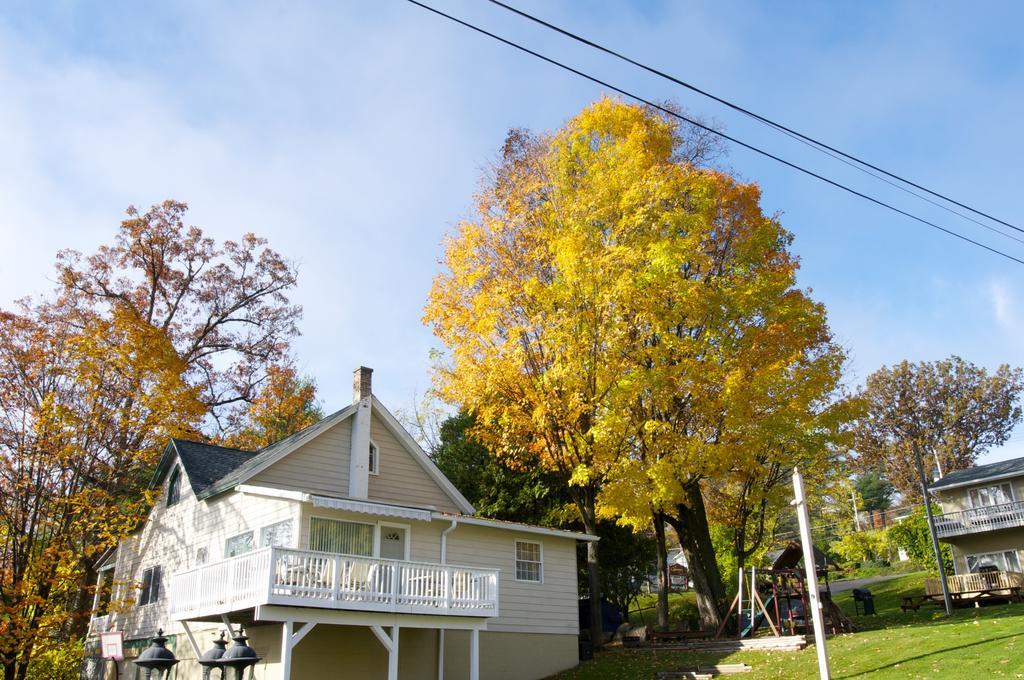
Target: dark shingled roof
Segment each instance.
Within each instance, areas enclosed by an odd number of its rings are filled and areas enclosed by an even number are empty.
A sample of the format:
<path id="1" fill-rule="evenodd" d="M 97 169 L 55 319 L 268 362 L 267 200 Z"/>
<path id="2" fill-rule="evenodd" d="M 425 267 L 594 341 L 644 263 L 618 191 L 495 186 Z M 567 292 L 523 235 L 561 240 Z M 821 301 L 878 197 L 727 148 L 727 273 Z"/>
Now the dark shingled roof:
<path id="1" fill-rule="evenodd" d="M 767 555 L 768 559 L 771 563 L 771 569 L 795 569 L 803 560 L 803 553 L 802 546 L 800 541 L 795 540 L 789 542 L 783 549 L 771 552 Z M 835 564 L 829 557 L 814 545 L 813 550 L 816 566 L 819 571 L 826 569 Z"/>
<path id="2" fill-rule="evenodd" d="M 951 487 L 962 486 L 978 483 L 991 479 L 1004 478 L 1019 475 L 1024 475 L 1024 457 L 1022 457 L 955 471 L 946 475 L 936 482 L 930 485 L 929 489 L 939 489 Z"/>
<path id="3" fill-rule="evenodd" d="M 207 488 L 252 458 L 256 454 L 238 449 L 224 447 L 173 438 L 172 442 L 194 492 L 197 496 Z"/>

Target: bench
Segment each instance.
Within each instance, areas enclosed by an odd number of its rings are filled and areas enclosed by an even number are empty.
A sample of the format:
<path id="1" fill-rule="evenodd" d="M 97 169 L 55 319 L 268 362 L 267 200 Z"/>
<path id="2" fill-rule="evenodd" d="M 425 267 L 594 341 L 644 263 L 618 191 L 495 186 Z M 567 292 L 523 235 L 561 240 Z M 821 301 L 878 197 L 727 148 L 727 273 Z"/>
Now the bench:
<path id="1" fill-rule="evenodd" d="M 693 640 L 706 639 L 712 637 L 709 632 L 699 631 L 648 631 L 647 638 L 651 644 L 682 642 Z"/>
<path id="2" fill-rule="evenodd" d="M 915 602 L 915 598 L 910 596 L 905 596 L 900 607 L 903 612 L 906 612 L 910 610 L 918 611 L 921 605 L 921 603 L 925 598 L 923 597 Z"/>

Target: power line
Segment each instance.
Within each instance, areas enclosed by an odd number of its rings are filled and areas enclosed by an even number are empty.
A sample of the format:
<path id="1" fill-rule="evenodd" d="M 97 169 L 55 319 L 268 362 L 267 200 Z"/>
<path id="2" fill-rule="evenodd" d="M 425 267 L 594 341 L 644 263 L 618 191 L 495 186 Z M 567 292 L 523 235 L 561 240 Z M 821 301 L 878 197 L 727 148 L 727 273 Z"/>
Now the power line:
<path id="1" fill-rule="evenodd" d="M 406 0 L 412 4 L 560 68 L 680 120 L 784 165 L 863 199 L 990 252 L 1020 264 L 1024 265 L 1024 260 L 896 207 L 817 173 L 729 135 L 608 82 L 600 79 L 475 25 L 416 0 Z"/>
<path id="2" fill-rule="evenodd" d="M 1023 233 L 1024 229 L 981 211 L 936 191 L 932 190 L 811 137 L 783 125 L 662 71 L 645 64 L 579 35 L 548 22 L 499 0 L 488 0 L 492 3 L 520 16 L 581 43 L 628 63 L 715 101 L 801 141 L 840 160 L 846 159 L 865 167 L 857 168 L 870 175 L 900 188 L 908 193 L 980 225 L 985 225 L 948 207 L 934 202 L 912 191 L 889 182 L 865 169 L 869 168 L 891 178 L 993 221 Z M 995 231 L 1009 237 L 1005 232 Z"/>

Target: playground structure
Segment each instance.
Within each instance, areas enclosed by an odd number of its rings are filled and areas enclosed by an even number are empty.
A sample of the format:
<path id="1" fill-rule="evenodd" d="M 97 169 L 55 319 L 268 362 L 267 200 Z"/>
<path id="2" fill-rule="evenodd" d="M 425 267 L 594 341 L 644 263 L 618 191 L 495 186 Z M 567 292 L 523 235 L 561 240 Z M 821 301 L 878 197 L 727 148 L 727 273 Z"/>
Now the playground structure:
<path id="1" fill-rule="evenodd" d="M 804 569 L 799 567 L 802 556 L 802 546 L 795 540 L 775 555 L 771 567 L 765 569 L 749 568 L 738 575 L 738 592 L 715 636 L 720 639 L 733 620 L 739 639 L 752 638 L 766 626 L 775 637 L 812 634 L 811 623 L 807 615 L 811 605 Z M 814 549 L 816 571 L 823 587 L 819 591 L 825 631 L 830 634 L 852 631 L 852 624 L 832 600 L 829 584 L 829 573 L 826 555 Z"/>

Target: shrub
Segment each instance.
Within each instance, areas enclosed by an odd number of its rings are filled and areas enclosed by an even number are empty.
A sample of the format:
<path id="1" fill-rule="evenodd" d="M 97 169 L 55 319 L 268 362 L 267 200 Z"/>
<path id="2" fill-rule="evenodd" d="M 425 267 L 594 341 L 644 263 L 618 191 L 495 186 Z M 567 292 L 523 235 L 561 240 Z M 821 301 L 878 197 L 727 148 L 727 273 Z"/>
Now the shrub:
<path id="1" fill-rule="evenodd" d="M 838 556 L 841 561 L 847 565 L 888 560 L 888 544 L 885 530 L 868 530 L 870 531 L 853 532 L 846 534 L 839 540 L 832 543 L 830 547 L 833 553 Z"/>
<path id="2" fill-rule="evenodd" d="M 73 639 L 69 641 L 49 644 L 34 654 L 28 669 L 27 680 L 79 680 L 84 653 L 84 642 L 80 639 Z"/>
<path id="3" fill-rule="evenodd" d="M 891 527 L 887 530 L 890 544 L 894 549 L 903 548 L 912 561 L 934 573 L 938 571 L 936 565 L 925 513 L 924 506 L 916 509 L 905 519 Z M 943 561 L 947 573 L 953 573 L 953 562 L 951 549 L 948 544 L 940 544 Z M 941 512 L 933 506 L 933 512 Z"/>

